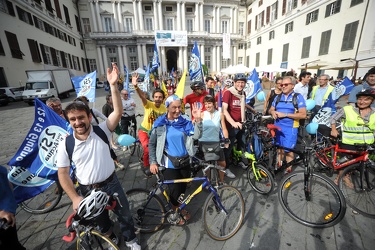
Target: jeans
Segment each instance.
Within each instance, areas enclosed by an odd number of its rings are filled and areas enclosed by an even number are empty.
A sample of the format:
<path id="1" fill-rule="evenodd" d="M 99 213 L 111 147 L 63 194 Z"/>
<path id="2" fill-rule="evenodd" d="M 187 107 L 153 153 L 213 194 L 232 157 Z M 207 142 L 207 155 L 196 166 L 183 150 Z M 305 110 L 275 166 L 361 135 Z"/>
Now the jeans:
<path id="1" fill-rule="evenodd" d="M 137 123 L 135 116 L 134 114 L 134 116 L 124 117 L 122 115 L 121 120 L 120 126 L 121 128 L 121 133 L 124 134 L 128 134 L 129 132 L 130 121 L 132 121 L 134 124 L 134 131 L 136 131 Z"/>
<path id="2" fill-rule="evenodd" d="M 118 179 L 115 173 L 113 179 L 103 187 L 100 190 L 112 196 L 114 193 L 118 193 L 118 198 L 122 206 L 122 207 L 117 203 L 113 211 L 117 216 L 122 234 L 126 242 L 131 241 L 136 238 L 133 219 L 132 218 L 129 207 L 129 204 L 124 191 Z M 112 222 L 109 217 L 108 210 L 104 210 L 104 212 L 94 219 L 99 226 L 102 233 L 106 233 L 112 227 Z M 80 195 L 85 196 L 91 191 L 90 186 L 80 186 L 79 191 Z"/>
<path id="3" fill-rule="evenodd" d="M 231 160 L 231 155 L 233 148 L 235 140 L 237 139 L 237 150 L 239 150 L 244 151 L 246 144 L 245 135 L 244 130 L 237 129 L 233 128 L 228 128 L 228 132 L 230 141 L 230 143 L 228 148 L 224 148 L 225 159 L 227 168 L 231 165 L 232 161 Z"/>

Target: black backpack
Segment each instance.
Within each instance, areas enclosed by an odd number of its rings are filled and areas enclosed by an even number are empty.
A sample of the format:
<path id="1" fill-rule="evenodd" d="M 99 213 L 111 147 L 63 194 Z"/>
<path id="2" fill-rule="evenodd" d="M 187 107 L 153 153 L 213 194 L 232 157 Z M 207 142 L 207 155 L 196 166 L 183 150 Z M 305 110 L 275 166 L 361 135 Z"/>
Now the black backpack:
<path id="1" fill-rule="evenodd" d="M 297 110 L 298 112 L 298 103 L 297 99 L 298 95 L 301 95 L 298 93 L 293 93 L 292 102 L 296 112 Z M 275 110 L 277 106 L 281 99 L 281 97 L 282 93 L 280 94 L 279 94 L 275 97 L 276 99 L 275 106 Z M 280 101 L 283 102 L 288 102 L 286 101 Z"/>
<path id="2" fill-rule="evenodd" d="M 98 126 L 94 125 L 93 128 L 94 133 L 95 133 L 108 145 L 111 155 L 112 159 L 116 159 L 117 157 L 115 153 L 111 147 L 110 146 L 107 136 L 103 130 Z M 70 162 L 72 162 L 72 155 L 74 150 L 75 144 L 75 140 L 73 134 L 72 134 L 67 137 L 65 143 L 66 149 Z"/>

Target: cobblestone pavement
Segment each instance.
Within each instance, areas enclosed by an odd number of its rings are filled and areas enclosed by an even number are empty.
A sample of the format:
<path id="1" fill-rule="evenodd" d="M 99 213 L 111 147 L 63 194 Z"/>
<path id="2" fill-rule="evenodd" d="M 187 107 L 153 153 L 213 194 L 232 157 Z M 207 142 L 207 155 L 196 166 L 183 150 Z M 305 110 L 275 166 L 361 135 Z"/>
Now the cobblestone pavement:
<path id="1" fill-rule="evenodd" d="M 152 234 L 142 234 L 138 236 L 143 249 L 169 249 L 173 250 L 188 249 L 276 249 L 374 249 L 375 239 L 373 232 L 375 231 L 375 220 L 353 214 L 349 207 L 344 219 L 334 227 L 323 229 L 315 229 L 303 226 L 292 219 L 284 212 L 278 200 L 276 191 L 268 196 L 262 196 L 253 191 L 247 183 L 246 172 L 240 168 L 235 168 L 234 172 L 238 178 L 232 180 L 228 178 L 226 181 L 240 190 L 245 200 L 245 217 L 242 227 L 234 237 L 225 241 L 216 241 L 210 238 L 205 232 L 202 220 L 202 206 L 207 196 L 206 191 L 199 195 L 186 208 L 193 216 L 186 226 L 175 226 L 165 225 L 162 230 Z M 46 249 L 74 249 L 74 243 L 68 244 L 62 241 L 62 236 L 66 234 L 65 221 L 72 211 L 70 201 L 65 194 L 62 200 L 54 211 L 40 215 L 32 215 L 19 208 L 17 212 L 17 222 L 19 237 L 26 248 L 31 250 Z M 6 107 L 0 107 L 1 120 L 0 136 L 1 140 L 0 149 L 0 164 L 5 165 L 17 150 L 31 126 L 34 118 L 34 108 L 22 102 L 15 102 Z M 149 187 L 155 182 L 155 178 L 145 179 L 140 168 L 140 164 L 136 158 L 120 151 L 118 154 L 122 163 L 126 164 L 126 169 L 117 173 L 125 190 L 137 187 Z M 98 89 L 95 107 L 100 110 L 105 101 L 106 92 L 102 89 Z M 134 96 L 138 105 L 138 111 L 143 111 L 138 96 Z M 64 108 L 74 97 L 62 100 Z M 187 86 L 185 93 L 191 93 Z M 257 104 L 258 109 L 263 104 Z M 123 243 L 121 249 L 125 249 Z"/>

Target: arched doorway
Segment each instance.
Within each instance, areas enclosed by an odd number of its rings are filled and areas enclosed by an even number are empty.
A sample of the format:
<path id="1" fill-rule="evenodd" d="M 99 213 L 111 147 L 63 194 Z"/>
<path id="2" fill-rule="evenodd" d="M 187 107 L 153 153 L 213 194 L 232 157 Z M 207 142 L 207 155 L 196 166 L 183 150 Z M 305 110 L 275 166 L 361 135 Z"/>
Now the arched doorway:
<path id="1" fill-rule="evenodd" d="M 171 71 L 172 69 L 173 67 L 175 71 L 176 69 L 177 71 L 177 62 L 178 56 L 177 52 L 173 49 L 169 49 L 166 54 L 167 60 L 167 71 Z"/>

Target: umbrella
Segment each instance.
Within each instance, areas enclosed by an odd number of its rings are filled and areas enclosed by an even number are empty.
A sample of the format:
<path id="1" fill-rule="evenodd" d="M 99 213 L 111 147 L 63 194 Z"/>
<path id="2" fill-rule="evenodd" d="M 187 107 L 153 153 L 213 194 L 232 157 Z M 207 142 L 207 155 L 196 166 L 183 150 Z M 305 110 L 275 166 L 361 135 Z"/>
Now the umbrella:
<path id="1" fill-rule="evenodd" d="M 140 68 L 138 68 L 138 69 L 132 72 L 132 74 L 135 73 L 137 73 L 141 75 L 145 75 L 146 73 L 144 69 Z"/>
<path id="2" fill-rule="evenodd" d="M 307 68 L 304 64 L 299 67 L 299 69 L 320 69 L 326 66 L 331 64 L 332 63 L 322 62 L 324 61 L 321 62 L 307 63 Z"/>
<path id="3" fill-rule="evenodd" d="M 228 74 L 230 74 L 245 73 L 252 72 L 252 69 L 249 68 L 242 64 L 240 64 L 230 67 L 228 67 L 225 71 L 221 71 Z"/>
<path id="4" fill-rule="evenodd" d="M 276 66 L 266 65 L 268 66 L 258 67 L 255 68 L 257 72 L 283 72 L 287 71 L 287 69 L 278 67 Z"/>
<path id="5" fill-rule="evenodd" d="M 339 70 L 354 69 L 355 67 L 355 61 L 345 61 L 340 63 L 326 66 L 321 68 L 323 70 Z"/>

